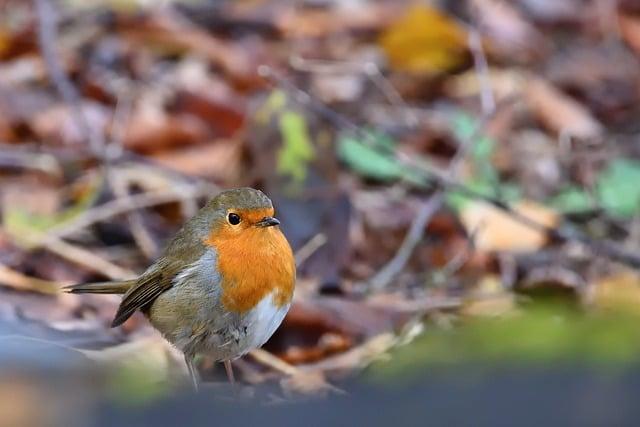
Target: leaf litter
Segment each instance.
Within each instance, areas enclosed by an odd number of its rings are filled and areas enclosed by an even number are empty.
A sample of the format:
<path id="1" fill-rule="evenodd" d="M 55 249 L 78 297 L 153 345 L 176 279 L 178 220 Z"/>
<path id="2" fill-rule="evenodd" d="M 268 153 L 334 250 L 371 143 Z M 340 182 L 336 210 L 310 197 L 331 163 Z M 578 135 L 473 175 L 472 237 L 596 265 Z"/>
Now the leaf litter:
<path id="1" fill-rule="evenodd" d="M 105 393 L 124 387 L 149 400 L 180 390 L 182 365 L 139 315 L 116 331 L 107 328 L 118 298 L 64 295 L 55 291 L 64 284 L 120 278 L 145 270 L 149 258 L 203 202 L 221 188 L 248 185 L 263 188 L 271 197 L 300 261 L 298 292 L 289 316 L 259 356 L 239 361 L 240 379 L 260 387 L 279 386 L 278 400 L 338 393 L 343 380 L 365 371 L 385 377 L 423 371 L 421 367 L 467 361 L 548 360 L 576 357 L 588 361 L 619 363 L 636 360 L 640 353 L 633 344 L 640 285 L 637 275 L 640 153 L 635 147 L 639 39 L 638 12 L 623 2 L 612 12 L 620 31 L 613 37 L 603 16 L 597 25 L 586 25 L 600 12 L 593 1 L 571 14 L 551 1 L 465 1 L 456 6 L 400 1 L 358 2 L 220 2 L 213 14 L 210 2 L 170 2 L 163 8 L 132 1 L 106 1 L 90 6 L 71 1 L 55 3 L 57 14 L 64 18 L 56 40 L 37 40 L 43 22 L 33 5 L 11 0 L 0 4 L 0 91 L 0 166 L 2 217 L 0 247 L 0 329 L 8 335 L 40 340 L 49 348 L 65 348 L 103 367 L 100 383 Z M 204 377 L 214 385 L 222 381 L 221 371 L 204 356 L 198 362 Z M 420 215 L 422 205 L 440 191 L 445 199 L 431 215 Z M 372 285 L 380 271 L 393 272 L 381 285 Z M 91 134 L 101 135 L 99 147 L 90 146 Z M 397 258 L 402 268 L 386 269 Z M 0 358 L 10 353 L 0 346 Z M 61 70 L 51 64 L 53 54 Z"/>

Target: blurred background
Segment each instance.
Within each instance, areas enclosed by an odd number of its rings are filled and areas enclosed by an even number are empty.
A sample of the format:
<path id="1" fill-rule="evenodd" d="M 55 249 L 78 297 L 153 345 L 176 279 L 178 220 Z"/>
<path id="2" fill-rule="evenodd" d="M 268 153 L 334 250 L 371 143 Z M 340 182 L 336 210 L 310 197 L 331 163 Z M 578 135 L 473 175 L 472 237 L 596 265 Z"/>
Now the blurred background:
<path id="1" fill-rule="evenodd" d="M 0 426 L 234 424 L 323 425 L 346 422 L 467 425 L 637 425 L 640 351 L 640 3 L 630 0 L 433 0 L 171 0 L 0 0 Z M 74 283 L 129 278 L 145 270 L 184 221 L 219 190 L 241 186 L 259 187 L 271 197 L 299 264 L 295 303 L 282 326 L 264 348 L 234 362 L 239 387 L 228 386 L 223 370 L 204 355 L 196 361 L 206 383 L 197 396 L 187 386 L 182 358 L 137 314 L 118 329 L 108 328 L 120 297 L 60 294 L 60 287 Z"/>

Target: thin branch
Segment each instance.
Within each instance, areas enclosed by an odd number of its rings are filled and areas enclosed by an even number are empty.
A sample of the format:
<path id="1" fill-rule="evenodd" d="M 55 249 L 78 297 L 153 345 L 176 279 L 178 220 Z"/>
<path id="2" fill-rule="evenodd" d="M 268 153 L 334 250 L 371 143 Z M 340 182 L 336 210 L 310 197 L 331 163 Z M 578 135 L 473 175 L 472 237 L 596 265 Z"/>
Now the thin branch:
<path id="1" fill-rule="evenodd" d="M 65 103 L 70 107 L 77 126 L 88 143 L 92 153 L 98 157 L 102 157 L 104 153 L 105 143 L 102 133 L 97 131 L 91 126 L 83 108 L 80 97 L 61 64 L 56 49 L 56 42 L 58 38 L 58 26 L 56 10 L 50 0 L 34 0 L 38 21 L 38 43 L 50 78 Z"/>
<path id="2" fill-rule="evenodd" d="M 0 264 L 0 286 L 7 286 L 15 290 L 33 292 L 48 294 L 56 294 L 65 283 L 61 283 L 28 276 L 18 271 L 12 269 L 5 265 Z"/>
<path id="3" fill-rule="evenodd" d="M 138 194 L 116 199 L 90 209 L 79 215 L 73 220 L 51 230 L 43 239 L 45 241 L 49 238 L 60 238 L 68 236 L 82 229 L 99 222 L 105 221 L 115 216 L 127 213 L 136 210 L 164 204 L 174 202 L 202 197 L 210 193 L 210 188 L 196 188 L 189 191 L 182 190 L 178 193 L 177 190 L 152 192 Z"/>
<path id="4" fill-rule="evenodd" d="M 482 109 L 482 113 L 484 117 L 489 117 L 493 115 L 496 109 L 496 103 L 491 85 L 488 62 L 485 56 L 481 38 L 478 32 L 475 28 L 470 28 L 468 32 L 468 44 L 473 58 L 474 66 L 480 86 L 480 97 Z"/>
<path id="5" fill-rule="evenodd" d="M 403 242 L 395 255 L 369 282 L 370 290 L 377 291 L 384 289 L 403 270 L 415 248 L 422 238 L 427 225 L 432 217 L 442 205 L 444 198 L 442 192 L 438 191 L 422 204 Z"/>
<path id="6" fill-rule="evenodd" d="M 113 280 L 129 279 L 136 276 L 135 272 L 119 266 L 97 255 L 89 250 L 81 248 L 66 242 L 60 239 L 49 236 L 43 243 L 44 248 L 64 259 L 91 271 L 99 273 Z"/>
<path id="7" fill-rule="evenodd" d="M 319 233 L 314 236 L 306 243 L 302 247 L 297 250 L 295 254 L 296 266 L 298 267 L 304 263 L 308 258 L 327 242 L 327 236 L 323 233 Z"/>

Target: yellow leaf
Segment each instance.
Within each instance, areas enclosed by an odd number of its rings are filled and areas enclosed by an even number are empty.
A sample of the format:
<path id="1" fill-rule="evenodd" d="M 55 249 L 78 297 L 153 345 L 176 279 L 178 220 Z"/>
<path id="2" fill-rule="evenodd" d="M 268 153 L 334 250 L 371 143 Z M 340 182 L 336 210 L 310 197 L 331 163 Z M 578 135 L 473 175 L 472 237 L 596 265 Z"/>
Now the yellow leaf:
<path id="1" fill-rule="evenodd" d="M 461 216 L 461 221 L 469 233 L 475 233 L 475 243 L 477 248 L 483 250 L 510 251 L 533 251 L 538 249 L 546 243 L 547 236 L 540 232 L 519 222 L 507 214 L 491 205 L 483 202 L 470 202 L 464 206 Z M 524 201 L 512 206 L 514 210 L 532 220 L 548 227 L 554 227 L 558 222 L 558 216 L 556 212 L 545 207 L 528 201 Z"/>
<path id="2" fill-rule="evenodd" d="M 640 275 L 629 271 L 624 271 L 616 273 L 601 279 L 594 284 L 593 303 L 600 308 L 635 312 L 640 314 Z"/>
<path id="3" fill-rule="evenodd" d="M 436 9 L 425 5 L 415 5 L 409 9 L 405 15 L 387 29 L 381 36 L 380 43 L 390 61 L 392 67 L 400 71 L 424 74 L 434 74 L 451 70 L 461 65 L 467 56 L 467 44 L 465 31 L 453 20 Z"/>

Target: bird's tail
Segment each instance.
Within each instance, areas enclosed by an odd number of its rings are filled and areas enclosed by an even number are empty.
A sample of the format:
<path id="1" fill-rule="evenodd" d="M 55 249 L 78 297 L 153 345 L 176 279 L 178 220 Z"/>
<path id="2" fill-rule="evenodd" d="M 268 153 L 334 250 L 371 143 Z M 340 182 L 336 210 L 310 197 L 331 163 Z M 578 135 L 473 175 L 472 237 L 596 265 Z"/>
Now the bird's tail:
<path id="1" fill-rule="evenodd" d="M 101 294 L 124 294 L 136 283 L 136 279 L 123 281 L 114 281 L 93 283 L 79 284 L 68 286 L 63 288 L 63 292 L 78 294 L 86 293 Z"/>

